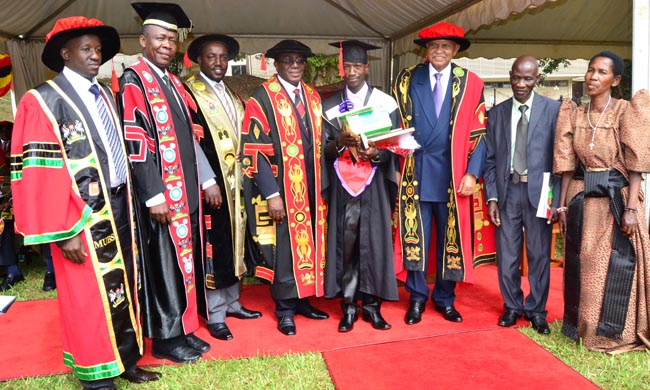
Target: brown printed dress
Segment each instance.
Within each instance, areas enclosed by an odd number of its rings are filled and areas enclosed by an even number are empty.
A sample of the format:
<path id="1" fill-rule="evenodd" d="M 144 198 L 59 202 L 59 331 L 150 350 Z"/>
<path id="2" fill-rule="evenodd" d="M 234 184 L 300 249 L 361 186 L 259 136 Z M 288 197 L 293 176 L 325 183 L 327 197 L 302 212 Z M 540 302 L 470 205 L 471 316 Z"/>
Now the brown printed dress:
<path id="1" fill-rule="evenodd" d="M 650 347 L 650 327 L 649 323 L 650 301 L 650 245 L 643 204 L 643 194 L 640 193 L 637 217 L 638 225 L 631 240 L 636 254 L 636 270 L 632 285 L 625 324 L 619 340 L 596 335 L 603 299 L 614 230 L 619 229 L 610 210 L 609 198 L 585 197 L 581 248 L 580 253 L 580 288 L 577 331 L 585 347 L 591 350 L 607 352 L 621 352 Z M 587 121 L 587 106 L 578 108 L 572 101 L 566 100 L 562 103 L 557 123 L 554 154 L 554 172 L 560 175 L 564 172 L 573 172 L 581 161 L 587 171 L 616 169 L 629 179 L 629 171 L 646 172 L 650 170 L 650 98 L 645 90 L 636 94 L 631 101 L 612 99 L 594 133 Z M 567 204 L 584 189 L 584 181 L 572 179 L 568 187 Z M 627 204 L 628 186 L 621 189 L 624 203 Z M 591 124 L 598 122 L 600 113 L 591 113 Z"/>

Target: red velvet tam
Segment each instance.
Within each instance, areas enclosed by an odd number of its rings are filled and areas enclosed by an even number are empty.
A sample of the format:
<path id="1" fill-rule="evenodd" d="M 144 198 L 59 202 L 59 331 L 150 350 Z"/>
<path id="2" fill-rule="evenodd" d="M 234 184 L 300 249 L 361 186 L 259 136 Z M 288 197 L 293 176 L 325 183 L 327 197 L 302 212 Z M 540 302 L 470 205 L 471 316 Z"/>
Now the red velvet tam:
<path id="1" fill-rule="evenodd" d="M 460 45 L 459 51 L 463 51 L 469 48 L 471 44 L 464 36 L 464 29 L 458 26 L 445 22 L 441 22 L 424 29 L 418 33 L 419 39 L 415 39 L 414 42 L 420 46 L 426 47 L 427 42 L 434 40 L 443 39 L 454 41 Z"/>
<path id="2" fill-rule="evenodd" d="M 49 68 L 56 72 L 60 72 L 64 68 L 64 63 L 60 54 L 60 50 L 68 40 L 87 34 L 95 35 L 99 37 L 102 45 L 102 64 L 110 59 L 120 50 L 120 41 L 118 32 L 112 27 L 104 25 L 100 20 L 81 16 L 73 16 L 57 20 L 53 28 L 46 36 L 46 43 L 41 58 L 43 63 Z"/>

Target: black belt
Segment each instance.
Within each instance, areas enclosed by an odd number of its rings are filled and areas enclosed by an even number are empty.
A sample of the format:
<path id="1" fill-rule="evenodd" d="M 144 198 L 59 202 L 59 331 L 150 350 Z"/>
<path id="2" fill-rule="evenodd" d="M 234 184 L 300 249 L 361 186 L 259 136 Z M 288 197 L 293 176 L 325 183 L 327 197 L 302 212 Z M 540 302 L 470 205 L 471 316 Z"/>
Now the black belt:
<path id="1" fill-rule="evenodd" d="M 516 184 L 521 182 L 522 183 L 527 183 L 527 175 L 519 175 L 518 173 L 514 172 L 511 174 L 510 175 L 510 181 Z"/>
<path id="2" fill-rule="evenodd" d="M 125 184 L 120 184 L 119 186 L 110 188 L 110 195 L 112 196 L 116 196 L 120 195 L 125 192 L 126 186 Z"/>

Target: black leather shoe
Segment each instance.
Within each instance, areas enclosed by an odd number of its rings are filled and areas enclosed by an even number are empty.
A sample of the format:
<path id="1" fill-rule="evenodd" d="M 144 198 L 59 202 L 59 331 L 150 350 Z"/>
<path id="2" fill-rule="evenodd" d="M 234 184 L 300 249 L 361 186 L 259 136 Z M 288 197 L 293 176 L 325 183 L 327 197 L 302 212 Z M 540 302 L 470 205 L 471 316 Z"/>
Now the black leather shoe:
<path id="1" fill-rule="evenodd" d="M 44 276 L 44 279 L 42 289 L 44 291 L 51 291 L 56 289 L 56 285 L 55 276 L 54 272 L 46 272 Z"/>
<path id="2" fill-rule="evenodd" d="M 451 306 L 445 306 L 447 307 L 439 306 L 434 304 L 434 309 L 438 312 L 442 314 L 444 319 L 451 322 L 462 322 L 462 317 L 459 312 L 455 309 L 453 305 Z"/>
<path id="3" fill-rule="evenodd" d="M 135 383 L 142 383 L 154 381 L 159 380 L 162 375 L 158 372 L 148 371 L 137 367 L 132 371 L 126 371 L 119 376 L 124 379 L 130 382 Z"/>
<path id="4" fill-rule="evenodd" d="M 152 355 L 159 359 L 166 359 L 178 363 L 192 363 L 198 361 L 202 356 L 200 352 L 186 345 L 180 344 L 181 345 L 166 346 L 158 345 L 155 342 L 152 351 Z"/>
<path id="5" fill-rule="evenodd" d="M 339 323 L 338 330 L 340 332 L 348 332 L 352 330 L 354 326 L 354 323 L 357 319 L 354 314 L 346 314 L 348 313 L 344 314 Z"/>
<path id="6" fill-rule="evenodd" d="M 222 340 L 227 341 L 233 339 L 233 336 L 228 327 L 225 323 L 215 323 L 211 324 L 207 324 L 208 329 L 212 337 Z"/>
<path id="7" fill-rule="evenodd" d="M 295 310 L 296 314 L 299 314 L 310 319 L 320 320 L 324 320 L 329 318 L 329 314 L 319 310 L 309 304 L 305 304 L 300 306 Z"/>
<path id="8" fill-rule="evenodd" d="M 25 280 L 23 275 L 21 274 L 16 275 L 14 274 L 9 274 L 3 281 L 0 285 L 0 291 L 4 291 L 9 289 L 15 285 L 16 284 Z"/>
<path id="9" fill-rule="evenodd" d="M 116 388 L 114 385 L 112 386 L 104 386 L 96 388 L 93 388 L 83 387 L 83 390 L 115 390 Z"/>
<path id="10" fill-rule="evenodd" d="M 408 309 L 405 316 L 405 323 L 409 325 L 420 323 L 422 314 L 425 310 L 425 302 L 417 301 L 411 301 Z"/>
<path id="11" fill-rule="evenodd" d="M 386 322 L 379 311 L 375 310 L 370 312 L 363 310 L 362 313 L 362 319 L 367 322 L 371 323 L 374 329 L 381 330 L 386 330 L 391 329 L 391 325 Z"/>
<path id="12" fill-rule="evenodd" d="M 516 324 L 517 319 L 521 317 L 522 316 L 514 311 L 509 310 L 505 310 L 505 311 L 500 317 L 498 321 L 498 325 L 504 327 L 510 327 Z"/>
<path id="13" fill-rule="evenodd" d="M 262 317 L 262 313 L 258 311 L 256 311 L 250 310 L 242 306 L 239 310 L 235 311 L 227 311 L 226 313 L 226 317 L 232 317 L 240 319 L 254 319 Z"/>
<path id="14" fill-rule="evenodd" d="M 209 351 L 210 349 L 210 344 L 204 341 L 196 336 L 192 333 L 187 335 L 186 334 L 185 341 L 186 345 L 200 353 L 205 353 Z"/>
<path id="15" fill-rule="evenodd" d="M 280 317 L 278 320 L 278 325 L 277 327 L 280 332 L 288 336 L 292 336 L 296 334 L 296 328 L 293 316 L 283 316 L 285 317 Z"/>
<path id="16" fill-rule="evenodd" d="M 532 327 L 539 333 L 542 334 L 550 334 L 551 332 L 548 324 L 545 318 L 541 316 L 537 315 L 539 316 L 534 316 L 530 319 Z"/>
<path id="17" fill-rule="evenodd" d="M 354 324 L 358 319 L 359 306 L 356 304 L 351 304 L 343 303 L 341 304 L 343 311 L 343 315 L 339 323 L 338 330 L 340 332 L 350 332 L 353 328 Z"/>

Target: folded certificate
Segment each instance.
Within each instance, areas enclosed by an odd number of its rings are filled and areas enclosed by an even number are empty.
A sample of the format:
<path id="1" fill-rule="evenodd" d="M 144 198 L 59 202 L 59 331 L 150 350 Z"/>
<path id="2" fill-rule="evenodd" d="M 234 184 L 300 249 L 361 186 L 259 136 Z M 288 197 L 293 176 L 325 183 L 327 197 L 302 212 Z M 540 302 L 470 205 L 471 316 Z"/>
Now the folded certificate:
<path id="1" fill-rule="evenodd" d="M 540 194 L 540 198 L 537 210 L 536 216 L 540 218 L 548 219 L 550 218 L 552 202 L 553 202 L 553 185 L 551 181 L 552 177 L 550 172 L 543 172 L 543 181 Z"/>

